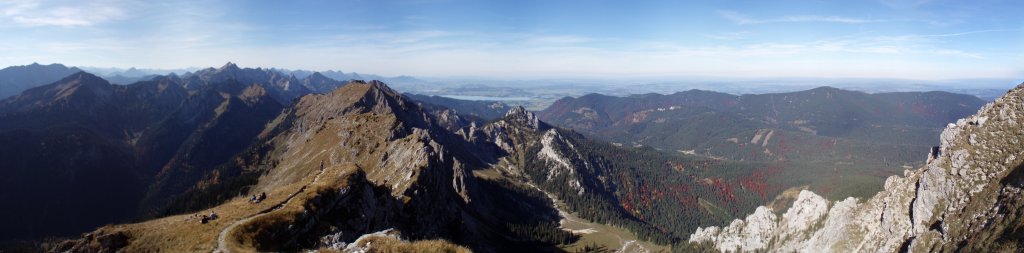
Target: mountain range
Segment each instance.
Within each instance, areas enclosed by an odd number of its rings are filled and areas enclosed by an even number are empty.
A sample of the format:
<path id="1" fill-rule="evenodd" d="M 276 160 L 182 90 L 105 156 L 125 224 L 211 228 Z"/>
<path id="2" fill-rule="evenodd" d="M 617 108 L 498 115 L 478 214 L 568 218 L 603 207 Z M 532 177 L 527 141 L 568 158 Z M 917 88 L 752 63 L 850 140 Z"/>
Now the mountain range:
<path id="1" fill-rule="evenodd" d="M 11 183 L 2 184 L 5 204 L 26 203 L 18 208 L 5 209 L 3 219 L 11 228 L 0 233 L 3 238 L 31 237 L 72 232 L 115 221 L 123 221 L 135 217 L 152 217 L 174 196 L 202 181 L 215 166 L 225 163 L 234 155 L 249 147 L 264 125 L 295 99 L 310 92 L 305 86 L 341 85 L 338 81 L 308 78 L 303 80 L 262 69 L 240 69 L 232 63 L 218 69 L 208 68 L 184 77 L 172 75 L 127 85 L 114 85 L 99 77 L 85 72 L 78 72 L 51 84 L 29 89 L 19 95 L 0 101 L 0 147 L 8 151 L 0 155 L 8 166 L 1 172 Z M 88 208 L 98 204 L 103 208 Z M 37 213 L 42 209 L 53 211 Z"/>
<path id="2" fill-rule="evenodd" d="M 83 67 L 71 67 L 56 63 L 45 65 L 35 63 L 28 65 L 8 67 L 0 70 L 0 99 L 16 95 L 30 88 L 52 83 L 78 71 L 84 71 L 103 78 L 112 84 L 127 85 L 142 81 L 147 81 L 164 76 L 193 76 L 197 72 L 209 70 L 195 67 L 180 69 L 139 69 L 132 67 L 127 69 L 115 68 Z M 400 84 L 404 87 L 411 88 L 421 88 L 426 86 L 427 81 L 408 76 L 387 77 L 369 74 L 347 73 L 335 70 L 331 70 L 320 72 L 304 70 L 292 70 L 271 68 L 269 72 L 275 72 L 281 76 L 293 76 L 298 80 L 312 79 L 322 83 L 324 78 L 333 79 L 335 85 L 316 86 L 320 83 L 302 84 L 307 88 L 319 93 L 328 92 L 336 88 L 339 81 L 372 79 L 389 81 Z"/>
<path id="3" fill-rule="evenodd" d="M 328 94 L 304 96 L 267 123 L 252 145 L 179 196 L 167 209 L 179 214 L 140 223 L 101 228 L 78 240 L 58 245 L 61 250 L 102 252 L 105 238 L 120 238 L 115 248 L 131 251 L 146 251 L 159 249 L 244 251 L 249 250 L 270 251 L 327 248 L 370 239 L 359 236 L 389 229 L 399 231 L 403 238 L 415 240 L 442 240 L 478 251 L 504 251 L 511 248 L 549 251 L 591 236 L 571 233 L 560 228 L 568 212 L 579 216 L 575 219 L 606 223 L 636 231 L 639 239 L 665 245 L 682 242 L 683 232 L 707 223 L 724 222 L 730 214 L 751 210 L 762 199 L 743 190 L 725 193 L 718 189 L 731 186 L 729 182 L 701 182 L 698 176 L 723 170 L 745 170 L 756 165 L 713 161 L 705 158 L 666 156 L 652 150 L 623 148 L 592 141 L 572 131 L 551 127 L 521 107 L 512 108 L 504 117 L 485 125 L 468 127 L 452 132 L 437 123 L 435 116 L 380 82 L 351 82 Z M 187 218 L 190 214 L 218 212 L 223 220 L 199 227 Z M 239 192 L 268 192 L 271 197 L 265 205 L 251 206 Z M 697 211 L 705 206 L 727 207 L 718 214 Z M 685 219 L 657 215 L 662 212 L 680 213 Z M 154 238 L 179 238 L 154 244 Z M 156 230 L 154 226 L 173 227 L 182 229 Z M 652 193 L 672 198 L 651 198 Z M 565 206 L 552 205 L 553 200 Z"/>
<path id="4" fill-rule="evenodd" d="M 624 251 L 749 250 L 783 249 L 781 244 L 729 244 L 758 236 L 762 242 L 803 241 L 818 233 L 813 216 L 802 229 L 789 228 L 789 221 L 823 205 L 831 218 L 829 200 L 810 193 L 839 180 L 851 189 L 833 191 L 833 195 L 873 196 L 878 190 L 852 190 L 865 180 L 893 196 L 893 180 L 872 169 L 920 165 L 935 144 L 943 125 L 982 107 L 975 97 L 940 92 L 867 94 L 825 87 L 801 92 L 739 96 L 696 90 L 667 95 L 652 94 L 627 97 L 594 95 L 562 99 L 537 115 L 519 106 L 399 93 L 381 81 L 339 81 L 316 72 L 300 77 L 273 69 L 240 68 L 232 63 L 179 76 L 169 75 L 121 86 L 82 71 L 0 101 L 0 179 L 0 205 L 16 207 L 0 210 L 0 241 L 58 236 L 34 250 L 69 252 L 206 251 L 229 252 L 268 251 L 444 251 L 448 252 L 581 251 L 616 249 Z M 971 166 L 989 168 L 996 164 L 963 165 L 948 143 L 968 142 L 996 155 L 1012 149 L 999 131 L 1012 131 L 1004 124 L 988 123 L 970 136 L 945 130 L 941 147 L 932 152 L 927 167 L 958 162 L 956 174 Z M 957 190 L 960 180 L 946 176 L 924 183 L 944 190 L 916 189 L 926 205 L 965 199 Z M 1014 92 L 959 125 L 961 129 L 986 124 L 981 117 L 1008 119 L 1017 113 Z M 990 173 L 969 178 L 978 186 L 1000 176 Z M 984 234 L 994 242 L 1005 242 L 1013 233 Z M 955 242 L 933 234 L 918 244 Z M 933 224 L 937 218 L 910 215 L 915 224 Z M 771 222 L 732 221 L 750 214 Z M 768 232 L 744 228 L 746 223 L 774 229 Z M 941 224 L 935 229 L 942 237 L 950 229 Z M 927 236 L 912 225 L 914 232 L 899 236 Z M 974 210 L 992 206 L 986 203 L 967 205 Z M 217 213 L 217 219 L 201 221 L 200 216 Z M 777 238 L 774 231 L 796 231 Z"/>

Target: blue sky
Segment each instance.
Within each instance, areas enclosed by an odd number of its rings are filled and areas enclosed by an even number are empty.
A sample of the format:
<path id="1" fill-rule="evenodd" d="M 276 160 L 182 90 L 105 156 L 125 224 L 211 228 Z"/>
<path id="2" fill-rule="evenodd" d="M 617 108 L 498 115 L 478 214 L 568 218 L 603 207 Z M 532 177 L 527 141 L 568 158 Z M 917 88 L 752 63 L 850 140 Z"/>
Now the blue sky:
<path id="1" fill-rule="evenodd" d="M 777 1 L 484 1 L 469 0 L 345 1 L 152 1 L 108 0 L 78 1 L 0 0 L 0 66 L 58 62 L 76 66 L 166 68 L 219 66 L 230 60 L 246 67 L 272 67 L 434 77 L 529 78 L 686 77 L 695 76 L 760 77 L 897 78 L 931 80 L 970 78 L 1019 78 L 1024 75 L 1024 24 L 1019 17 L 1024 5 L 1018 1 L 983 0 Z"/>

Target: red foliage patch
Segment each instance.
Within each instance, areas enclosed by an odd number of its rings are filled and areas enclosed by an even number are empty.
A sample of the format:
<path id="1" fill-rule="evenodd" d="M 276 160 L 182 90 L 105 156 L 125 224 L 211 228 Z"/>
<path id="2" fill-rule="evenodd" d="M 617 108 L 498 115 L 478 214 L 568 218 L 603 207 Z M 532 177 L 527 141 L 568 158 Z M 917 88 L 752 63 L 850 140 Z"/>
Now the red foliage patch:
<path id="1" fill-rule="evenodd" d="M 668 189 L 669 196 L 684 206 L 689 207 L 695 208 L 698 204 L 697 199 L 693 194 L 690 185 L 684 184 L 669 186 Z"/>
<path id="2" fill-rule="evenodd" d="M 733 107 L 738 105 L 739 103 L 739 101 L 735 99 L 727 99 L 722 101 L 722 105 L 725 107 Z"/>
<path id="3" fill-rule="evenodd" d="M 786 157 L 786 155 L 792 151 L 792 147 L 787 143 L 787 140 L 783 134 L 777 132 L 773 138 L 778 140 L 775 145 L 775 152 L 776 156 L 781 157 Z"/>
<path id="4" fill-rule="evenodd" d="M 767 181 L 767 178 L 774 176 L 781 172 L 781 168 L 773 167 L 769 167 L 752 171 L 750 175 L 739 178 L 740 185 L 749 190 L 758 194 L 762 200 L 767 199 L 767 193 L 778 187 L 770 185 Z"/>
<path id="5" fill-rule="evenodd" d="M 736 198 L 735 197 L 735 191 L 733 186 L 720 178 L 716 178 L 712 180 L 711 184 L 714 188 L 719 196 L 723 201 L 728 203 L 735 202 Z"/>
<path id="6" fill-rule="evenodd" d="M 819 147 L 820 149 L 825 150 L 832 149 L 838 140 L 834 139 L 835 138 L 831 139 L 821 140 L 819 143 Z"/>
<path id="7" fill-rule="evenodd" d="M 911 111 L 916 114 L 926 117 L 935 117 L 938 113 L 939 112 L 935 109 L 923 104 L 913 104 L 911 107 Z"/>
<path id="8" fill-rule="evenodd" d="M 667 165 L 675 170 L 680 172 L 684 172 L 686 168 L 686 166 L 684 163 L 678 162 L 674 162 L 670 161 L 666 163 L 668 164 Z"/>

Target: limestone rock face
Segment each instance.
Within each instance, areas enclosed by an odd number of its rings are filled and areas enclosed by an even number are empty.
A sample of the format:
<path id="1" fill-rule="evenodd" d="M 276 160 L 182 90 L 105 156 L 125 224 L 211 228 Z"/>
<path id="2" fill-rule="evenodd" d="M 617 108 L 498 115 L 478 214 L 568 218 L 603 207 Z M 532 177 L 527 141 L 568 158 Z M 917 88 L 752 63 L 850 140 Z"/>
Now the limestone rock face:
<path id="1" fill-rule="evenodd" d="M 516 106 L 511 109 L 506 115 L 506 119 L 524 124 L 529 126 L 534 129 L 539 129 L 542 127 L 540 121 L 536 115 L 528 111 L 522 106 Z"/>
<path id="2" fill-rule="evenodd" d="M 700 228 L 688 238 L 691 243 L 713 243 L 718 250 L 729 252 L 769 251 L 774 252 L 935 252 L 991 250 L 996 249 L 1014 251 L 1024 245 L 1012 238 L 1013 231 L 1020 230 L 1024 203 L 1019 193 L 1024 183 L 1024 172 L 1019 154 L 1024 153 L 1024 128 L 1018 125 L 1019 118 L 1024 117 L 1024 83 L 995 101 L 985 106 L 975 115 L 948 125 L 941 135 L 941 145 L 924 167 L 888 178 L 883 191 L 862 202 L 852 197 L 831 203 L 810 191 L 802 191 L 794 204 L 780 219 L 776 219 L 767 207 L 761 207 L 744 220 L 737 220 L 725 228 L 712 227 Z"/>
<path id="3" fill-rule="evenodd" d="M 528 150 L 532 147 L 540 147 L 535 156 L 544 163 L 544 182 L 564 182 L 576 191 L 577 195 L 581 195 L 587 191 L 582 174 L 594 174 L 596 170 L 587 157 L 577 149 L 575 144 L 559 130 L 539 120 L 537 116 L 521 106 L 516 106 L 506 113 L 506 117 L 480 128 L 473 125 L 458 134 L 471 143 L 486 144 L 481 146 L 495 146 L 495 152 L 478 152 L 478 156 L 488 153 L 511 154 Z M 521 174 L 525 173 L 514 166 L 515 162 L 508 161 L 507 157 L 500 161 L 510 174 Z"/>
<path id="4" fill-rule="evenodd" d="M 698 231 L 691 235 L 691 241 L 710 241 L 714 242 L 719 250 L 726 251 L 736 251 L 741 249 L 758 250 L 764 250 L 768 245 L 768 240 L 777 228 L 777 218 L 770 208 L 762 206 L 756 209 L 754 213 L 750 215 L 744 220 L 734 220 L 729 226 L 719 229 L 718 227 L 698 228 Z"/>

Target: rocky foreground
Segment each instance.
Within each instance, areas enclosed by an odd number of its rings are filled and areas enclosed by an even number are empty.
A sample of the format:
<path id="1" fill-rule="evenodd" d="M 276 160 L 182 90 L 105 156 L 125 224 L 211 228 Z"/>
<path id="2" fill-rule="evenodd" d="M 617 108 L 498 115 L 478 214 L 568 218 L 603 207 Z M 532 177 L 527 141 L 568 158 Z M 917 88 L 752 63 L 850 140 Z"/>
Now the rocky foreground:
<path id="1" fill-rule="evenodd" d="M 1024 181 L 1024 170 L 1021 169 L 1024 155 L 1024 130 L 1020 121 L 1024 116 L 1024 83 L 995 101 L 986 105 L 975 115 L 948 125 L 941 135 L 941 146 L 930 153 L 925 167 L 886 179 L 884 190 L 868 200 L 852 198 L 831 202 L 810 191 L 802 191 L 792 207 L 779 217 L 771 208 L 762 206 L 743 220 L 734 220 L 729 226 L 700 228 L 688 239 L 692 243 L 709 243 L 719 250 L 727 252 L 771 251 L 776 252 L 880 252 L 1019 251 L 1024 248 L 1022 219 L 1024 202 L 1020 194 Z"/>

